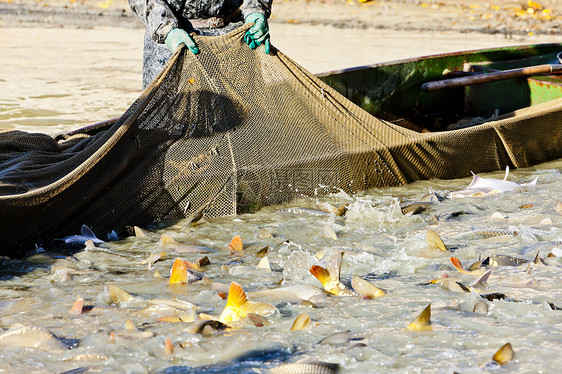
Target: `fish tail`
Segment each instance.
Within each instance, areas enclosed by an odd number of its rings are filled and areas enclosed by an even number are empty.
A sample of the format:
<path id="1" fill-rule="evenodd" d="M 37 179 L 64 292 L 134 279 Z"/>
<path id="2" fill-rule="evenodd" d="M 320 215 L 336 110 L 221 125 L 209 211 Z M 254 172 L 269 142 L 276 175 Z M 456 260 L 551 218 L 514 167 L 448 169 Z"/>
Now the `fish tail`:
<path id="1" fill-rule="evenodd" d="M 230 244 L 229 243 L 229 248 L 230 252 L 242 252 L 243 248 L 243 244 L 241 239 L 240 236 L 236 235 L 232 240 Z"/>
<path id="2" fill-rule="evenodd" d="M 219 321 L 225 323 L 230 322 L 239 318 L 243 313 L 243 307 L 248 301 L 245 293 L 241 286 L 237 282 L 232 282 L 229 289 L 226 306 L 225 307 L 219 318 Z"/>
<path id="3" fill-rule="evenodd" d="M 313 265 L 309 270 L 309 272 L 313 275 L 321 282 L 323 286 L 327 285 L 332 279 L 330 272 L 326 269 L 322 267 L 317 265 Z"/>
<path id="4" fill-rule="evenodd" d="M 497 362 L 501 367 L 513 359 L 514 356 L 514 352 L 511 344 L 507 343 L 501 347 L 500 348 L 494 355 L 493 357 L 493 361 Z"/>
<path id="5" fill-rule="evenodd" d="M 169 284 L 184 283 L 186 283 L 188 278 L 188 272 L 187 267 L 185 263 L 182 259 L 178 258 L 176 258 L 173 265 L 169 281 Z"/>
<path id="6" fill-rule="evenodd" d="M 408 329 L 417 331 L 421 331 L 431 329 L 431 323 L 430 319 L 431 315 L 431 303 L 408 325 Z"/>
<path id="7" fill-rule="evenodd" d="M 456 269 L 460 272 L 466 274 L 470 274 L 470 272 L 466 270 L 458 258 L 454 257 L 450 257 L 450 261 L 455 268 Z"/>
<path id="8" fill-rule="evenodd" d="M 160 244 L 161 246 L 170 245 L 174 245 L 178 244 L 178 242 L 169 236 L 165 234 L 162 234 L 160 240 Z"/>

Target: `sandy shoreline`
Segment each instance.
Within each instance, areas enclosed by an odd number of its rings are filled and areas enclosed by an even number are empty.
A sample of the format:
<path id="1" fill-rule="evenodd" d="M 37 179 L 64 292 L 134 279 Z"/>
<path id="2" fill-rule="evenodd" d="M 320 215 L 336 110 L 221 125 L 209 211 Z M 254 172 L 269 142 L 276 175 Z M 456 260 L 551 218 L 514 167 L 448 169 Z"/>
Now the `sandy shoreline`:
<path id="1" fill-rule="evenodd" d="M 0 2 L 0 81 L 3 93 L 0 98 L 0 127 L 15 128 L 32 131 L 41 125 L 41 132 L 56 133 L 118 116 L 139 96 L 141 86 L 143 26 L 130 10 L 125 0 L 104 3 L 87 0 L 70 4 L 69 0 L 25 1 L 13 0 L 13 3 Z M 562 34 L 552 35 L 546 31 L 562 22 L 557 19 L 544 23 L 541 32 L 532 33 L 470 32 L 454 31 L 455 25 L 446 26 L 453 16 L 466 12 L 456 1 L 441 2 L 447 6 L 423 7 L 413 1 L 385 2 L 371 2 L 367 7 L 340 1 L 327 4 L 317 1 L 275 1 L 271 25 L 272 44 L 313 73 L 437 53 L 502 46 L 554 42 L 562 42 Z M 22 9 L 20 14 L 10 14 L 7 9 Z M 466 29 L 473 24 L 460 22 Z"/>

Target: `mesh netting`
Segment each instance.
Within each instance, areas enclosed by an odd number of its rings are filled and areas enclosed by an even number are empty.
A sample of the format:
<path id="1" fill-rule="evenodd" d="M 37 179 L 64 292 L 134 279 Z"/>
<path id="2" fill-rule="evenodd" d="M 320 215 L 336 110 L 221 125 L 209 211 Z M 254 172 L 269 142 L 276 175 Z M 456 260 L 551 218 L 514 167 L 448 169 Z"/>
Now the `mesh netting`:
<path id="1" fill-rule="evenodd" d="M 442 133 L 417 133 L 375 118 L 352 103 L 278 51 L 271 55 L 249 49 L 242 41 L 243 27 L 221 37 L 197 37 L 201 52 L 196 56 L 182 49 L 175 54 L 155 81 L 111 128 L 88 138 L 77 136 L 60 143 L 46 135 L 7 131 L 0 133 L 0 241 L 3 254 L 17 255 L 39 243 L 78 232 L 83 223 L 99 234 L 130 225 L 146 225 L 153 222 L 193 217 L 201 212 L 207 217 L 227 216 L 290 200 L 296 196 L 321 194 L 339 189 L 349 192 L 375 187 L 397 185 L 421 179 L 463 177 L 475 172 L 500 169 L 506 166 L 519 167 L 561 157 L 562 99 L 513 113 L 497 121 L 475 127 Z"/>

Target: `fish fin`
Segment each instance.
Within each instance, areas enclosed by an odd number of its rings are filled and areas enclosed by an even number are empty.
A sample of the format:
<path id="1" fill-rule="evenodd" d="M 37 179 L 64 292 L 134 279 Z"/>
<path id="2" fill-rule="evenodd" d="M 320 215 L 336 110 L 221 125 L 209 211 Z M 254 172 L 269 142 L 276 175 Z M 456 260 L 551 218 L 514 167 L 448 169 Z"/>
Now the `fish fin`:
<path id="1" fill-rule="evenodd" d="M 271 314 L 275 312 L 276 308 L 271 304 L 263 302 L 257 302 L 247 301 L 240 307 L 245 313 L 246 315 L 251 314 L 255 314 L 261 316 L 266 316 Z"/>
<path id="2" fill-rule="evenodd" d="M 169 356 L 172 354 L 173 354 L 174 349 L 170 338 L 168 337 L 167 336 L 164 347 L 164 352 L 165 356 Z"/>
<path id="3" fill-rule="evenodd" d="M 96 235 L 93 232 L 88 226 L 84 225 L 82 225 L 81 230 L 81 235 L 94 239 L 97 239 Z"/>
<path id="4" fill-rule="evenodd" d="M 450 261 L 455 268 L 456 269 L 460 272 L 466 274 L 470 274 L 470 272 L 466 270 L 458 258 L 454 257 L 450 257 Z"/>
<path id="5" fill-rule="evenodd" d="M 110 297 L 113 303 L 119 303 L 125 301 L 129 301 L 133 299 L 133 296 L 128 293 L 122 289 L 116 286 L 109 285 L 107 288 Z"/>
<path id="6" fill-rule="evenodd" d="M 510 170 L 508 165 L 507 164 L 506 169 L 505 175 L 503 180 L 506 181 L 508 177 L 509 173 L 509 169 Z"/>
<path id="7" fill-rule="evenodd" d="M 448 249 L 439 235 L 429 228 L 426 235 L 426 241 L 428 245 L 436 247 L 439 251 L 448 252 Z"/>
<path id="8" fill-rule="evenodd" d="M 476 174 L 475 174 L 471 172 L 473 176 L 473 178 L 471 182 L 466 188 L 466 189 L 470 189 L 472 188 L 479 183 L 482 178 Z"/>
<path id="9" fill-rule="evenodd" d="M 295 319 L 291 327 L 291 331 L 308 329 L 307 328 L 311 326 L 311 321 L 309 315 L 306 313 L 300 313 Z"/>
<path id="10" fill-rule="evenodd" d="M 492 359 L 496 362 L 501 366 L 505 365 L 507 363 L 512 360 L 514 356 L 514 352 L 512 347 L 510 343 L 506 343 L 495 353 Z"/>
<path id="11" fill-rule="evenodd" d="M 412 330 L 421 331 L 427 330 L 431 329 L 431 323 L 430 319 L 431 315 L 431 303 L 408 325 L 408 329 Z"/>
<path id="12" fill-rule="evenodd" d="M 78 315 L 82 314 L 84 303 L 84 299 L 79 297 L 73 305 L 69 312 L 70 315 Z"/>
<path id="13" fill-rule="evenodd" d="M 160 240 L 160 244 L 161 246 L 170 245 L 175 245 L 179 244 L 179 243 L 168 235 L 164 234 L 162 234 Z"/>
<path id="14" fill-rule="evenodd" d="M 147 237 L 149 236 L 147 231 L 144 230 L 137 226 L 134 226 L 134 233 L 136 237 Z"/>
<path id="15" fill-rule="evenodd" d="M 313 275 L 324 285 L 328 284 L 332 278 L 328 270 L 320 266 L 314 265 L 309 269 L 309 272 Z"/>
<path id="16" fill-rule="evenodd" d="M 534 180 L 528 183 L 524 183 L 519 186 L 525 187 L 528 186 L 535 186 L 538 180 L 538 175 Z"/>
<path id="17" fill-rule="evenodd" d="M 269 260 L 267 256 L 264 256 L 259 262 L 256 267 L 259 269 L 264 269 L 270 271 L 271 271 L 271 268 Z"/>
<path id="18" fill-rule="evenodd" d="M 124 330 L 129 331 L 138 331 L 138 330 L 134 324 L 130 319 L 127 319 L 124 326 Z"/>
<path id="19" fill-rule="evenodd" d="M 169 281 L 169 284 L 182 283 L 186 283 L 188 278 L 188 272 L 187 267 L 185 263 L 182 259 L 178 258 L 176 258 L 173 265 Z"/>
<path id="20" fill-rule="evenodd" d="M 234 237 L 229 245 L 229 248 L 230 252 L 242 252 L 243 250 L 243 244 L 241 239 L 238 235 L 234 236 Z"/>
<path id="21" fill-rule="evenodd" d="M 119 237 L 115 231 L 116 230 L 112 230 L 107 236 L 107 240 L 110 241 L 115 241 L 119 240 Z"/>
<path id="22" fill-rule="evenodd" d="M 483 284 L 486 283 L 493 269 L 489 269 L 477 279 L 472 283 L 469 285 L 472 287 L 478 286 Z"/>
<path id="23" fill-rule="evenodd" d="M 245 293 L 240 285 L 236 282 L 232 282 L 229 289 L 227 300 L 225 307 L 219 318 L 219 322 L 225 323 L 237 320 L 242 315 L 243 307 L 248 301 Z"/>
<path id="24" fill-rule="evenodd" d="M 343 250 L 331 256 L 327 263 L 327 267 L 326 268 L 330 275 L 332 279 L 340 280 L 340 274 L 342 261 L 344 254 Z"/>
<path id="25" fill-rule="evenodd" d="M 364 298 L 374 299 L 375 298 L 384 296 L 385 292 L 379 288 L 375 286 L 366 280 L 356 276 L 352 278 L 351 284 L 354 290 Z"/>

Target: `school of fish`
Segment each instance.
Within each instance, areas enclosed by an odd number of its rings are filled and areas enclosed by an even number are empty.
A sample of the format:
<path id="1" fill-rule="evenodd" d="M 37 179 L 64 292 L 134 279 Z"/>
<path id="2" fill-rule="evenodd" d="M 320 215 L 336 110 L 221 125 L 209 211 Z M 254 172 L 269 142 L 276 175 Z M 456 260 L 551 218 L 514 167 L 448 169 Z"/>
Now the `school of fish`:
<path id="1" fill-rule="evenodd" d="M 257 213 L 211 220 L 197 219 L 166 226 L 132 227 L 130 237 L 120 237 L 114 232 L 101 235 L 84 225 L 80 233 L 60 239 L 61 247 L 37 251 L 23 260 L 1 258 L 0 285 L 0 372 L 77 373 L 100 371 L 140 373 L 224 373 L 449 372 L 474 373 L 498 370 L 529 372 L 556 372 L 555 357 L 562 352 L 562 291 L 559 283 L 562 278 L 562 160 L 553 162 L 515 171 L 517 183 L 508 181 L 509 168 L 502 179 L 475 175 L 468 187 L 461 187 L 467 180 L 434 180 L 349 195 L 341 193 L 318 199 L 306 198 L 281 206 L 263 208 Z M 69 254 L 69 244 L 80 249 Z"/>

